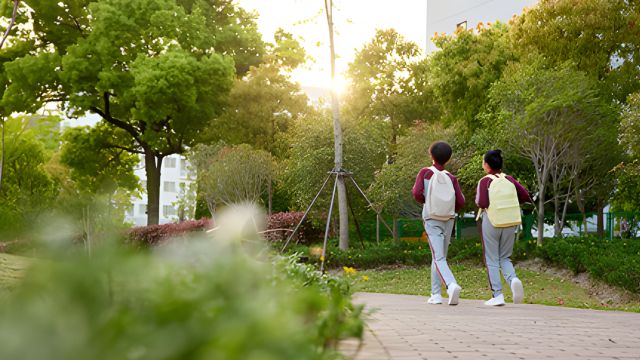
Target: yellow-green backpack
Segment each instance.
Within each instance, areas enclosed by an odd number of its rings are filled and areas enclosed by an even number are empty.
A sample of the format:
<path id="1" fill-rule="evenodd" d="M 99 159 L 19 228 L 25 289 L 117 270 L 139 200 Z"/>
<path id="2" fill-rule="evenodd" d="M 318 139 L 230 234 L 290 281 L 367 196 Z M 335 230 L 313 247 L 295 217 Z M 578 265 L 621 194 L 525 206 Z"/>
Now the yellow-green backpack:
<path id="1" fill-rule="evenodd" d="M 489 197 L 489 207 L 486 209 L 489 220 L 494 227 L 501 228 L 513 226 L 521 224 L 521 217 L 520 206 L 515 185 L 507 179 L 505 175 L 501 173 L 496 175 L 486 175 L 492 179 L 488 189 Z"/>

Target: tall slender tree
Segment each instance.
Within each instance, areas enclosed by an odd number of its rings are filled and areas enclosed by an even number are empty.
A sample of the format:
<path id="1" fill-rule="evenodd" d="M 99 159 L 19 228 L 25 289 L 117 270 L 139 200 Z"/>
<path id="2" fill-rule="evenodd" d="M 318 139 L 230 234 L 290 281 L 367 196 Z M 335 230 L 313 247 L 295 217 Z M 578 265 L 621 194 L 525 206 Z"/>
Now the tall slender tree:
<path id="1" fill-rule="evenodd" d="M 338 96 L 335 86 L 335 50 L 334 33 L 333 10 L 333 0 L 324 0 L 326 17 L 328 26 L 330 43 L 331 79 L 332 83 L 331 94 L 332 113 L 334 129 L 334 152 L 335 156 L 334 160 L 334 171 L 338 173 L 336 176 L 338 196 L 339 224 L 339 233 L 340 231 L 339 245 L 340 249 L 347 250 L 349 246 L 349 229 L 347 196 L 344 176 L 342 175 L 343 169 L 343 145 L 342 130 L 340 120 L 340 112 Z"/>
<path id="2" fill-rule="evenodd" d="M 0 124 L 1 128 L 0 141 L 0 191 L 2 188 L 2 184 L 3 174 L 5 155 L 5 114 L 0 114 Z M 21 0 L 13 0 L 13 5 L 12 14 L 7 27 L 0 42 L 0 50 L 1 50 L 12 29 L 15 22 L 17 15 L 17 11 Z M 0 6 L 0 14 L 3 14 L 7 4 L 7 0 L 3 0 Z"/>

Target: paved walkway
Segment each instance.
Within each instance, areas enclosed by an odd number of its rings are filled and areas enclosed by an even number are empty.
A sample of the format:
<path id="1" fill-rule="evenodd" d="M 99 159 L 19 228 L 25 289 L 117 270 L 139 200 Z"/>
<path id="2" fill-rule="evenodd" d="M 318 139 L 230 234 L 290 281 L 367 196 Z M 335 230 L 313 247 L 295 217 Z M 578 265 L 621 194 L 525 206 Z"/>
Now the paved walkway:
<path id="1" fill-rule="evenodd" d="M 640 359 L 640 314 L 610 311 L 602 311 L 535 305 L 508 305 L 498 308 L 484 306 L 481 300 L 462 300 L 458 306 L 438 305 L 427 305 L 427 297 L 404 295 L 357 293 L 354 297 L 355 303 L 366 304 L 366 309 L 374 311 L 369 317 L 363 343 L 358 352 L 358 341 L 349 341 L 342 344 L 342 351 L 350 359 L 366 360 L 389 359 L 580 359 Z"/>

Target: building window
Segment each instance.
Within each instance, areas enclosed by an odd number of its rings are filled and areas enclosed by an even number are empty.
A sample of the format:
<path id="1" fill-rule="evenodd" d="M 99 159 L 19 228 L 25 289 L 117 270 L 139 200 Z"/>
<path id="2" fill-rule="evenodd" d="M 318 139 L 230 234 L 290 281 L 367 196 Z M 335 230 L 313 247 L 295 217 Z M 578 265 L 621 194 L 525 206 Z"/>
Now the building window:
<path id="1" fill-rule="evenodd" d="M 173 206 L 169 205 L 163 205 L 163 213 L 165 217 L 174 216 L 176 216 L 176 210 Z"/>
<path id="2" fill-rule="evenodd" d="M 176 192 L 176 186 L 175 182 L 169 181 L 165 181 L 164 184 L 164 191 L 167 192 Z"/>
<path id="3" fill-rule="evenodd" d="M 467 22 L 466 20 L 461 22 L 457 24 L 456 25 L 456 31 L 463 30 L 467 30 Z"/>
<path id="4" fill-rule="evenodd" d="M 188 167 L 187 161 L 185 158 L 181 158 L 180 167 L 180 174 L 182 177 L 186 177 L 187 175 L 187 165 Z"/>
<path id="5" fill-rule="evenodd" d="M 141 215 L 146 215 L 147 211 L 147 205 L 145 204 L 139 204 L 138 206 L 139 208 L 139 212 L 137 212 Z"/>
<path id="6" fill-rule="evenodd" d="M 165 168 L 176 168 L 176 158 L 172 158 L 170 157 L 165 159 Z"/>

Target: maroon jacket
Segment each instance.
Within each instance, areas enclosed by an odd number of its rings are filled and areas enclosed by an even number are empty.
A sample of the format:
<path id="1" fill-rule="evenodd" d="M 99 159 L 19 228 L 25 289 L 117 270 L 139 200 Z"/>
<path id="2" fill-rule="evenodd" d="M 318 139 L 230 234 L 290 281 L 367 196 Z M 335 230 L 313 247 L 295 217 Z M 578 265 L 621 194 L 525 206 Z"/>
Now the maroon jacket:
<path id="1" fill-rule="evenodd" d="M 479 182 L 477 188 L 476 197 L 475 201 L 477 206 L 481 209 L 487 209 L 489 206 L 489 196 L 488 192 L 489 186 L 493 179 L 485 176 Z M 517 181 L 512 177 L 506 174 L 505 178 L 515 185 L 519 202 L 521 203 L 532 202 L 529 194 L 527 190 Z M 493 175 L 500 173 L 500 171 L 490 173 Z"/>
<path id="2" fill-rule="evenodd" d="M 425 200 L 424 193 L 424 180 L 430 180 L 433 175 L 433 171 L 426 167 L 421 169 L 417 175 L 415 183 L 412 190 L 412 194 L 415 200 L 419 203 L 424 204 Z M 462 193 L 456 177 L 450 173 L 446 174 L 451 178 L 455 192 L 455 211 L 458 212 L 464 207 L 465 199 Z M 439 164 L 434 164 L 437 170 L 443 171 L 444 167 Z"/>

